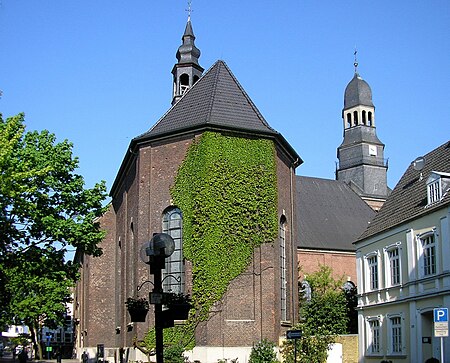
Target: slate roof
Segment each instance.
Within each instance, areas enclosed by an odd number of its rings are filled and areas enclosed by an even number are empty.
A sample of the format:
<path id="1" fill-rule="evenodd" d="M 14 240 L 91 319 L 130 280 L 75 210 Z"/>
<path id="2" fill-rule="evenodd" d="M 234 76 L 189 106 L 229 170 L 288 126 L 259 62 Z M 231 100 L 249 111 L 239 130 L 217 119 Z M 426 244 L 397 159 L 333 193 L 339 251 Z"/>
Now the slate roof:
<path id="1" fill-rule="evenodd" d="M 280 135 L 277 131 L 271 128 L 224 62 L 219 60 L 212 66 L 154 126 L 147 132 L 137 137 L 136 140 L 177 133 L 205 126 L 217 127 L 223 129 L 247 131 L 261 134 Z"/>
<path id="2" fill-rule="evenodd" d="M 427 190 L 426 183 L 429 176 L 433 171 L 446 173 L 450 173 L 450 140 L 434 150 L 425 155 L 425 163 L 423 169 L 419 171 L 414 169 L 413 164 L 410 165 L 374 219 L 370 224 L 368 228 L 357 240 L 360 241 L 374 235 L 385 231 L 395 227 L 408 221 L 422 216 L 450 204 L 450 192 L 447 192 L 440 201 L 427 207 Z"/>
<path id="3" fill-rule="evenodd" d="M 312 249 L 346 251 L 356 251 L 353 243 L 367 227 L 370 220 L 374 217 L 375 213 L 347 184 L 341 181 L 300 176 L 296 176 L 296 195 L 295 199 L 296 217 L 296 224 L 298 240 L 297 247 Z"/>
<path id="4" fill-rule="evenodd" d="M 366 81 L 362 79 L 360 75 L 355 72 L 353 79 L 350 81 L 345 90 L 344 97 L 344 109 L 350 108 L 358 105 L 373 106 L 372 99 L 372 92 L 370 87 Z"/>
<path id="5" fill-rule="evenodd" d="M 150 130 L 132 139 L 130 145 L 109 194 L 113 195 L 137 145 L 145 142 L 188 133 L 194 131 L 221 131 L 242 133 L 256 137 L 264 137 L 274 139 L 288 154 L 296 167 L 303 162 L 298 154 L 280 133 L 271 128 L 225 63 L 219 60 L 168 110 Z"/>

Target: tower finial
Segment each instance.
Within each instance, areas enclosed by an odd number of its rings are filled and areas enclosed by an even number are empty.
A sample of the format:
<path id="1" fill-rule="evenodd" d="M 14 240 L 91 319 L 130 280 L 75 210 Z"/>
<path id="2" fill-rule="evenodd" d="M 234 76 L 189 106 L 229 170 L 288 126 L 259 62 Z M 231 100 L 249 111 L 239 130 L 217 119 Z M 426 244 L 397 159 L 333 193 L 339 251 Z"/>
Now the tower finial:
<path id="1" fill-rule="evenodd" d="M 193 12 L 191 4 L 192 2 L 192 0 L 188 0 L 188 9 L 186 9 L 184 10 L 188 12 L 188 21 L 190 21 L 192 10 Z"/>
<path id="2" fill-rule="evenodd" d="M 357 59 L 357 49 L 355 45 L 354 57 L 354 61 L 355 73 L 357 73 L 358 62 Z"/>

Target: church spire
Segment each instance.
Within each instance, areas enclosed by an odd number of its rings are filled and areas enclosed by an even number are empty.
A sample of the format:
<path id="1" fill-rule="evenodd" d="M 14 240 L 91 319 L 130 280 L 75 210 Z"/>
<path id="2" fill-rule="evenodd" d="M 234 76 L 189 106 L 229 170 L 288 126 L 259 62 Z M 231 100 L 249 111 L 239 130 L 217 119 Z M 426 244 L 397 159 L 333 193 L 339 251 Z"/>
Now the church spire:
<path id="1" fill-rule="evenodd" d="M 188 3 L 188 18 L 184 33 L 182 37 L 182 45 L 177 49 L 176 57 L 178 61 L 174 66 L 172 70 L 173 78 L 173 94 L 172 105 L 176 103 L 182 96 L 201 76 L 204 69 L 199 64 L 198 60 L 201 54 L 199 49 L 195 45 L 195 37 L 192 26 L 191 19 L 191 0 Z"/>
<path id="2" fill-rule="evenodd" d="M 338 166 L 336 173 L 336 179 L 348 183 L 357 194 L 369 204 L 373 209 L 378 210 L 386 199 L 389 191 L 387 184 L 387 163 L 384 157 L 384 145 L 377 136 L 375 125 L 375 107 L 372 101 L 372 91 L 368 83 L 362 79 L 358 72 L 358 62 L 356 57 L 357 51 L 353 52 L 355 57 L 354 64 L 355 70 L 353 78 L 346 87 L 344 95 L 344 107 L 342 111 L 344 134 L 344 140 L 337 150 Z"/>

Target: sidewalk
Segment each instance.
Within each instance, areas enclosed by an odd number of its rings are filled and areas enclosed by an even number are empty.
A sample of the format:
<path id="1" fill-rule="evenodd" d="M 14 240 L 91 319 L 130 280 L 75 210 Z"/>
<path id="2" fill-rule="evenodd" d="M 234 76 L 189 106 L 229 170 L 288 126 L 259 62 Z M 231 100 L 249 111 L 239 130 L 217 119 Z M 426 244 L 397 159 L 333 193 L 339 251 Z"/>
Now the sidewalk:
<path id="1" fill-rule="evenodd" d="M 0 363 L 19 363 L 18 358 L 17 360 L 17 356 L 15 360 L 12 359 L 12 355 L 9 353 L 4 353 L 4 357 L 0 357 Z M 57 363 L 57 359 L 45 360 L 37 360 L 31 359 L 33 360 L 27 360 L 27 363 Z M 62 358 L 61 363 L 80 363 L 80 360 L 76 359 L 63 359 Z"/>

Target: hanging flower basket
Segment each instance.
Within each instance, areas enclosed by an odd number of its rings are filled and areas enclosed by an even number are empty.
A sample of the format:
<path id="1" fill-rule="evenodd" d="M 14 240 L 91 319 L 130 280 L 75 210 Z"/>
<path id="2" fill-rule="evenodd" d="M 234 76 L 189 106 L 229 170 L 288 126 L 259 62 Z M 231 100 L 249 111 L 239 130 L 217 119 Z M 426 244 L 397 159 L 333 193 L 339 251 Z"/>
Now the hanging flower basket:
<path id="1" fill-rule="evenodd" d="M 149 305 L 148 301 L 144 298 L 138 298 L 136 299 L 132 298 L 128 298 L 126 302 L 125 303 L 127 306 L 128 311 L 130 315 L 131 321 L 132 322 L 145 322 L 147 313 L 149 309 Z"/>
<path id="2" fill-rule="evenodd" d="M 175 320 L 187 320 L 189 313 L 189 311 L 192 307 L 189 295 L 179 294 L 171 294 L 166 304 L 170 312 L 171 317 Z"/>

